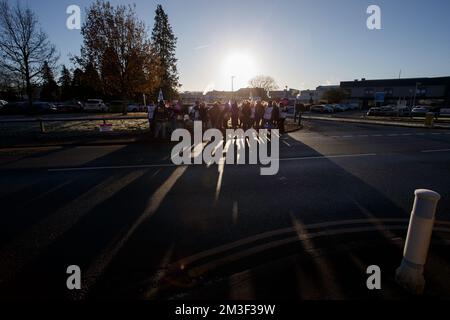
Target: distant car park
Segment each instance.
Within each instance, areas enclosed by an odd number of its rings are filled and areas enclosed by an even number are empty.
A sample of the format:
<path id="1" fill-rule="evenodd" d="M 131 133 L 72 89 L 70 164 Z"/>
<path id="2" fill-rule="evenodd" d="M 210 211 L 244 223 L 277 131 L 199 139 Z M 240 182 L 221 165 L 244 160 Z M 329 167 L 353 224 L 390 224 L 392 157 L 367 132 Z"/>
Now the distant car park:
<path id="1" fill-rule="evenodd" d="M 53 103 L 45 102 L 33 102 L 31 108 L 28 107 L 28 102 L 20 101 L 22 102 L 12 102 L 5 105 L 0 109 L 1 114 L 11 115 L 22 114 L 49 114 L 57 112 L 57 107 Z"/>

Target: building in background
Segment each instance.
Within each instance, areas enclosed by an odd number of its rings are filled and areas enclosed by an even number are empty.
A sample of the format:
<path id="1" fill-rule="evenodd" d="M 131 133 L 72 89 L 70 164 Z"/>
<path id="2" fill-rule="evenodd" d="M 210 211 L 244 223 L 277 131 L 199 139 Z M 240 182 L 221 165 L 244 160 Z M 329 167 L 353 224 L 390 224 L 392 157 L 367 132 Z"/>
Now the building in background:
<path id="1" fill-rule="evenodd" d="M 338 85 L 327 85 L 325 86 L 319 86 L 314 90 L 302 90 L 298 99 L 301 103 L 306 104 L 317 104 L 322 102 L 326 102 L 324 100 L 325 93 L 331 90 L 335 89 L 339 89 L 341 87 Z"/>
<path id="2" fill-rule="evenodd" d="M 341 82 L 340 87 L 348 93 L 350 102 L 358 102 L 364 108 L 378 105 L 399 104 L 410 106 L 419 105 L 449 106 L 450 98 L 450 77 L 436 77 L 434 78 L 416 78 L 394 79 L 368 80 L 364 79 L 358 80 Z"/>

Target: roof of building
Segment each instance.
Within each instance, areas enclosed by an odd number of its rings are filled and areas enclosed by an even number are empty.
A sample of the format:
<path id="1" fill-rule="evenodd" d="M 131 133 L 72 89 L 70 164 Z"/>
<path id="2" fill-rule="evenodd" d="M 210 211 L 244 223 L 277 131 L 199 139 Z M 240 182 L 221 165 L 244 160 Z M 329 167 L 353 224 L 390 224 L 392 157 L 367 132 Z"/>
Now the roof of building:
<path id="1" fill-rule="evenodd" d="M 438 77 L 428 78 L 414 78 L 392 79 L 385 79 L 367 80 L 361 79 L 363 80 L 345 81 L 341 82 L 341 87 L 355 87 L 388 86 L 386 87 L 393 86 L 414 86 L 418 83 L 425 85 L 441 85 L 443 84 L 450 85 L 450 77 Z"/>

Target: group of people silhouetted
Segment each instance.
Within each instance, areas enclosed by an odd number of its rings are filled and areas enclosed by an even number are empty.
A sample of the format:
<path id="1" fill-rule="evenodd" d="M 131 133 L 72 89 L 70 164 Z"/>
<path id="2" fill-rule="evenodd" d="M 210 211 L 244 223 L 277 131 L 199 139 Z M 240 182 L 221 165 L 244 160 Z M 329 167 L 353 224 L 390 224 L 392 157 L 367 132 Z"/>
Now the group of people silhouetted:
<path id="1" fill-rule="evenodd" d="M 153 134 L 154 138 L 166 138 L 168 132 L 172 132 L 179 128 L 185 128 L 188 121 L 201 121 L 204 129 L 215 128 L 221 130 L 242 128 L 244 131 L 250 129 L 278 129 L 282 135 L 285 131 L 285 123 L 288 113 L 288 109 L 287 105 L 273 101 L 254 101 L 246 100 L 239 103 L 237 101 L 222 103 L 216 102 L 212 104 L 208 104 L 204 102 L 196 101 L 193 106 L 184 105 L 181 101 L 172 104 L 161 101 L 156 105 L 152 105 L 148 107 L 148 112 L 150 127 Z"/>

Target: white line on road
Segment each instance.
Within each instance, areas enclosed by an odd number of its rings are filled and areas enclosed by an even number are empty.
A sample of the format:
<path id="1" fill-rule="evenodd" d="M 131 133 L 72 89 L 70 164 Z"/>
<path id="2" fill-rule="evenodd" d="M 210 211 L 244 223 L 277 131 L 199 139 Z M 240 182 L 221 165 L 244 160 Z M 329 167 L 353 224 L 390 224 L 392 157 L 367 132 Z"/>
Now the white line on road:
<path id="1" fill-rule="evenodd" d="M 362 157 L 376 156 L 378 154 L 370 153 L 368 154 L 359 154 L 339 155 L 333 155 L 325 156 L 327 155 L 320 156 L 302 157 L 284 158 L 280 158 L 279 161 L 297 161 L 306 160 L 323 159 L 342 158 Z"/>
<path id="2" fill-rule="evenodd" d="M 110 166 L 88 167 L 82 167 L 66 168 L 48 169 L 48 172 L 59 172 L 80 171 L 105 170 L 116 169 L 140 169 L 162 167 L 175 167 L 178 165 L 167 163 L 169 164 L 159 164 L 137 165 L 132 165 L 114 166 Z"/>
<path id="3" fill-rule="evenodd" d="M 179 167 L 178 165 L 172 164 L 159 164 L 137 165 L 111 166 L 87 167 L 60 168 L 50 169 L 46 170 L 49 172 L 64 172 L 87 171 L 105 170 L 122 169 L 142 169 L 149 168 L 172 167 Z M 358 154 L 336 155 L 325 155 L 317 156 L 301 157 L 283 158 L 277 159 L 280 161 L 298 161 L 307 160 L 322 159 L 345 158 L 351 158 L 362 157 L 375 156 L 378 154 L 372 153 L 366 154 Z M 218 165 L 223 165 L 219 169 L 219 173 L 223 172 L 223 166 L 226 163 L 224 158 Z M 193 166 L 188 164 L 186 165 L 180 165 L 180 167 Z"/>
<path id="4" fill-rule="evenodd" d="M 438 149 L 434 150 L 423 150 L 420 152 L 424 153 L 428 153 L 443 152 L 450 152 L 450 149 Z"/>
<path id="5" fill-rule="evenodd" d="M 286 146 L 291 147 L 291 146 L 287 141 L 283 140 L 282 141 Z"/>

